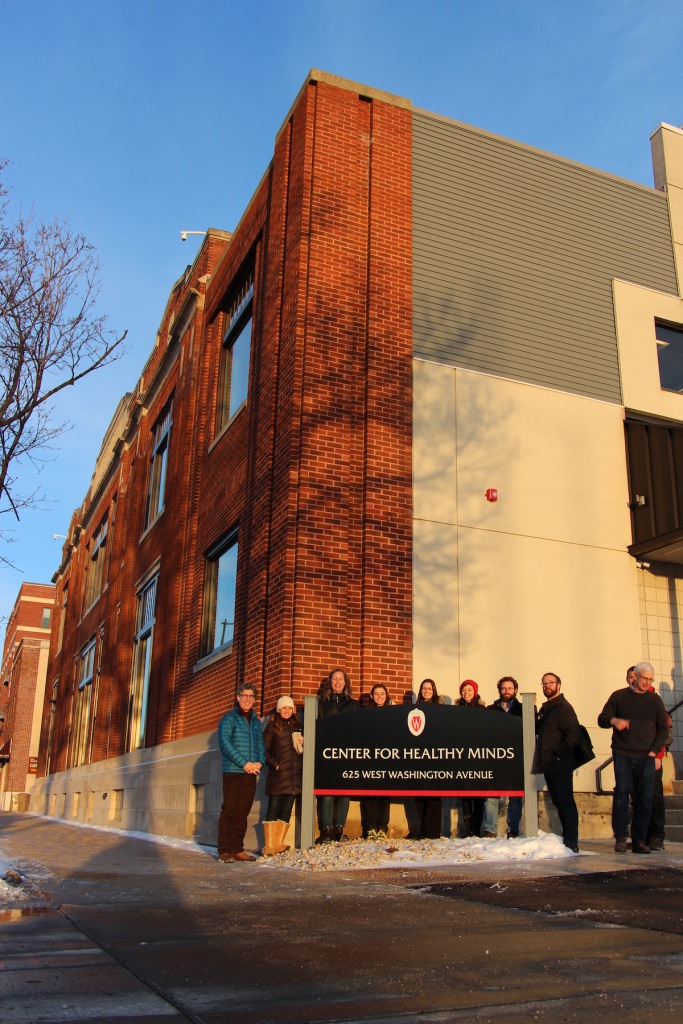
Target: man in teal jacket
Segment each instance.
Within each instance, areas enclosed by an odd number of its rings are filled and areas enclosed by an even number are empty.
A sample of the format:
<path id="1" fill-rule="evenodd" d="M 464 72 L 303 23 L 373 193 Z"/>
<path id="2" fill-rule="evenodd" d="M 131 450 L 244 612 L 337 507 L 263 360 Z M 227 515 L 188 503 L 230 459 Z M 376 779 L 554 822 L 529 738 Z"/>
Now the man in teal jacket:
<path id="1" fill-rule="evenodd" d="M 255 857 L 244 851 L 244 838 L 246 833 L 248 816 L 254 800 L 258 776 L 265 762 L 265 750 L 260 720 L 254 709 L 256 690 L 252 684 L 244 683 L 237 687 L 235 707 L 221 718 L 218 729 L 219 746 L 222 757 L 223 787 L 223 802 L 219 821 L 218 838 L 218 859 L 223 862 L 254 861 Z"/>

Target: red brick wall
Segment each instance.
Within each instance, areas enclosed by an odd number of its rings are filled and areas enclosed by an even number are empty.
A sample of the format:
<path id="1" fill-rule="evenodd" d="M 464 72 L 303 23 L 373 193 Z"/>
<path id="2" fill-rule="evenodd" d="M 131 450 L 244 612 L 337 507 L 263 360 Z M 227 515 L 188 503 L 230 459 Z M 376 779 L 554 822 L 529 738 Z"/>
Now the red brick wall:
<path id="1" fill-rule="evenodd" d="M 67 547 L 58 588 L 58 609 L 64 582 L 69 579 L 69 601 L 61 652 L 55 649 L 59 615 L 55 619 L 48 684 L 60 677 L 60 705 L 54 731 L 52 770 L 65 767 L 73 696 L 81 647 L 96 630 L 103 636 L 93 760 L 123 753 L 135 629 L 136 581 L 160 559 L 147 744 L 153 744 L 210 729 L 233 703 L 235 683 L 246 678 L 261 687 L 261 709 L 269 708 L 282 691 L 303 699 L 337 663 L 350 673 L 356 694 L 382 679 L 396 699 L 411 685 L 411 447 L 412 277 L 411 254 L 411 112 L 327 82 L 308 83 L 277 139 L 272 163 L 229 243 L 208 239 L 201 262 L 172 292 L 155 349 L 142 375 L 145 389 L 163 363 L 168 326 L 193 287 L 204 292 L 203 275 L 214 271 L 179 355 L 142 414 L 132 398 L 128 426 L 115 468 L 99 495 L 88 495 L 77 517 L 84 527 L 73 550 Z M 222 310 L 229 300 L 232 286 L 247 263 L 254 263 L 255 281 L 249 397 L 245 406 L 218 438 L 214 430 Z M 236 525 L 240 525 L 235 640 L 231 653 L 202 662 L 200 640 L 206 551 Z M 144 515 L 153 427 L 170 393 L 175 395 L 164 514 L 145 534 Z M 107 586 L 96 606 L 84 618 L 81 599 L 90 538 L 115 497 L 116 515 L 110 539 Z M 46 702 L 43 729 L 43 763 L 49 716 Z"/>
<path id="2" fill-rule="evenodd" d="M 244 508 L 240 516 L 240 603 L 234 655 L 208 671 L 213 702 L 195 680 L 206 714 L 190 697 L 189 719 L 211 726 L 219 712 L 232 703 L 233 679 L 246 678 L 264 686 L 263 707 L 270 707 L 278 693 L 289 691 L 301 699 L 337 663 L 347 668 L 358 692 L 382 678 L 397 697 L 411 684 L 411 340 L 411 125 L 409 112 L 325 83 L 309 84 L 278 139 L 268 178 L 267 223 L 263 225 L 263 202 L 254 202 L 234 239 L 265 227 L 258 251 L 252 380 L 248 405 L 249 451 Z M 209 306 L 216 309 L 231 280 L 228 273 L 210 289 Z M 212 458 L 229 475 L 230 455 L 216 451 Z M 229 516 L 217 516 L 215 536 L 229 526 Z M 232 256 L 233 273 L 240 262 Z"/>

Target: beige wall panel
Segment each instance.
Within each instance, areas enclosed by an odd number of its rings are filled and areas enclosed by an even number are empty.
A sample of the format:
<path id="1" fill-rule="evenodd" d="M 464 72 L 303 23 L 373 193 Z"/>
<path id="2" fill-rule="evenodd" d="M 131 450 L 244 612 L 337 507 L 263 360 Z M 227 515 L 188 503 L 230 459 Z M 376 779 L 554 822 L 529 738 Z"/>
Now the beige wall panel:
<path id="1" fill-rule="evenodd" d="M 496 696 L 495 681 L 505 673 L 518 677 L 521 688 L 540 692 L 540 675 L 551 668 L 565 678 L 567 694 L 591 733 L 599 757 L 608 756 L 610 733 L 596 728 L 596 718 L 608 694 L 622 683 L 625 666 L 641 657 L 641 636 L 635 561 L 626 553 L 630 532 L 622 409 L 613 405 L 480 374 L 416 361 L 414 381 L 414 679 L 432 676 L 443 693 L 455 699 L 461 679 L 476 678 L 488 703 Z M 588 790 L 594 787 L 594 765 L 578 774 L 577 785 Z M 489 504 L 483 494 L 488 486 L 499 489 L 499 501 Z"/>
<path id="2" fill-rule="evenodd" d="M 615 315 L 624 404 L 628 409 L 676 420 L 683 420 L 683 395 L 662 390 L 660 383 L 655 334 L 655 318 L 683 325 L 683 300 L 615 279 L 613 286 Z"/>
<path id="3" fill-rule="evenodd" d="M 610 732 L 597 729 L 596 718 L 610 692 L 622 684 L 626 667 L 641 656 L 641 638 L 635 562 L 626 553 L 478 530 L 459 529 L 459 576 L 460 676 L 476 678 L 487 703 L 496 697 L 495 680 L 508 673 L 517 678 L 521 689 L 536 691 L 541 702 L 540 677 L 545 670 L 557 671 L 563 679 L 566 696 L 573 703 L 582 722 L 590 729 L 595 748 L 608 756 Z"/>
<path id="4" fill-rule="evenodd" d="M 456 371 L 449 367 L 415 359 L 413 366 L 414 407 L 413 412 L 413 437 L 419 453 L 413 458 L 413 509 L 415 518 L 444 523 L 455 523 L 457 514 L 456 491 L 455 398 Z"/>
<path id="5" fill-rule="evenodd" d="M 457 371 L 457 436 L 458 520 L 460 525 L 573 543 L 624 550 L 631 540 L 622 409 L 613 405 L 558 392 L 465 371 Z M 498 502 L 489 504 L 483 495 L 488 487 L 498 488 Z"/>
<path id="6" fill-rule="evenodd" d="M 414 524 L 413 550 L 413 673 L 416 690 L 423 678 L 430 677 L 435 680 L 439 691 L 450 692 L 458 673 L 459 649 L 458 604 L 458 563 L 457 528 L 447 524 L 416 520 Z"/>
<path id="7" fill-rule="evenodd" d="M 662 123 L 651 138 L 653 163 L 656 188 L 666 191 L 669 207 L 670 223 L 680 290 L 683 277 L 683 129 Z"/>

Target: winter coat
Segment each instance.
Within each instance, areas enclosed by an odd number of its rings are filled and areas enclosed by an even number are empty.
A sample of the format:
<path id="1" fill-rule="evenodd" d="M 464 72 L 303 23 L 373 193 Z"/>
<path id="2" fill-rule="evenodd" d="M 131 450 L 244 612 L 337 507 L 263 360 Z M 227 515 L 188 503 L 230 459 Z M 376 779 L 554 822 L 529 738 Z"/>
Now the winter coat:
<path id="1" fill-rule="evenodd" d="M 511 699 L 507 712 L 504 707 L 501 699 L 496 700 L 492 704 L 488 706 L 488 710 L 492 710 L 502 713 L 507 713 L 522 717 L 522 704 L 516 696 Z"/>
<path id="2" fill-rule="evenodd" d="M 556 697 L 543 703 L 538 713 L 537 722 L 537 737 L 532 770 L 534 774 L 551 774 L 563 771 L 573 772 L 577 766 L 573 748 L 581 742 L 581 734 L 577 717 L 573 708 L 562 693 Z"/>
<path id="3" fill-rule="evenodd" d="M 252 711 L 250 717 L 244 716 L 237 705 L 220 719 L 218 730 L 218 740 L 222 758 L 222 773 L 242 773 L 247 762 L 258 762 L 265 765 L 266 757 L 261 724 L 257 715 Z"/>
<path id="4" fill-rule="evenodd" d="M 276 729 L 276 717 L 272 717 L 264 732 L 264 741 L 266 753 L 266 760 L 269 770 L 266 786 L 266 795 L 297 795 L 302 792 L 303 754 L 298 754 L 293 745 L 292 734 L 301 731 L 301 723 L 292 717 L 288 720 L 280 719 L 281 729 Z"/>
<path id="5" fill-rule="evenodd" d="M 318 718 L 326 718 L 338 714 L 358 709 L 359 703 L 343 693 L 339 695 L 331 694 L 329 698 L 325 700 L 320 700 L 318 706 Z"/>
<path id="6" fill-rule="evenodd" d="M 636 693 L 629 686 L 618 690 L 611 694 L 598 718 L 598 725 L 602 728 L 610 728 L 610 719 L 615 717 L 630 720 L 630 728 L 619 731 L 613 728 L 612 741 L 612 752 L 629 758 L 642 759 L 652 753 L 657 755 L 666 744 L 669 732 L 666 709 L 659 695 L 651 691 Z"/>
<path id="7" fill-rule="evenodd" d="M 471 702 L 467 703 L 464 699 L 460 698 L 454 702 L 454 706 L 468 708 L 477 708 L 482 709 L 487 708 L 485 704 L 478 694 L 477 694 Z"/>

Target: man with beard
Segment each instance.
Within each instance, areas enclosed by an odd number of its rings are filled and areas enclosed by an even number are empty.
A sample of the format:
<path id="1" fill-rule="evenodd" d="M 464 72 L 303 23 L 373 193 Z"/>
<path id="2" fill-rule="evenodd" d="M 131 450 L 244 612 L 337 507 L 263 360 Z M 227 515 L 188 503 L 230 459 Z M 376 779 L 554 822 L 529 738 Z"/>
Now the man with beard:
<path id="1" fill-rule="evenodd" d="M 612 813 L 612 823 L 615 840 L 615 853 L 626 853 L 629 821 L 629 797 L 634 805 L 631 826 L 632 850 L 634 854 L 648 854 L 652 851 L 647 843 L 648 827 L 651 819 L 656 757 L 668 739 L 667 713 L 661 698 L 653 691 L 654 670 L 651 664 L 643 661 L 634 666 L 634 678 L 630 685 L 611 694 L 598 718 L 600 728 L 612 728 L 612 748 L 614 759 L 615 784 Z"/>
<path id="2" fill-rule="evenodd" d="M 496 683 L 500 698 L 493 702 L 487 710 L 506 713 L 522 717 L 522 702 L 517 698 L 518 682 L 512 676 L 504 676 Z M 523 802 L 523 797 L 509 797 L 506 820 L 508 839 L 518 838 L 519 834 Z M 483 823 L 483 833 L 485 838 L 496 838 L 499 806 L 499 797 L 490 797 L 485 800 Z"/>
<path id="3" fill-rule="evenodd" d="M 548 672 L 543 675 L 541 680 L 543 692 L 546 699 L 539 710 L 537 720 L 537 737 L 532 770 L 534 774 L 543 774 L 553 803 L 557 809 L 561 824 L 564 845 L 578 854 L 578 813 L 573 792 L 573 773 L 577 766 L 574 751 L 582 738 L 576 712 L 561 692 L 561 679 L 556 673 Z"/>

